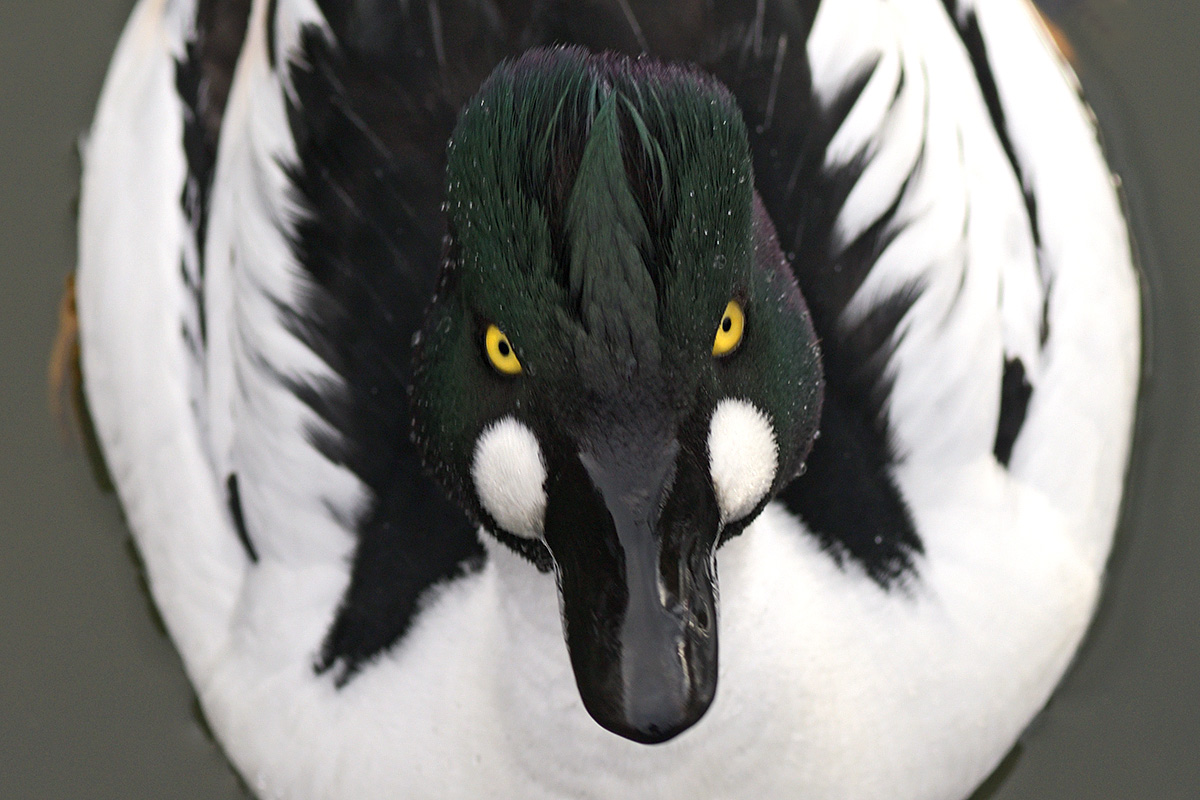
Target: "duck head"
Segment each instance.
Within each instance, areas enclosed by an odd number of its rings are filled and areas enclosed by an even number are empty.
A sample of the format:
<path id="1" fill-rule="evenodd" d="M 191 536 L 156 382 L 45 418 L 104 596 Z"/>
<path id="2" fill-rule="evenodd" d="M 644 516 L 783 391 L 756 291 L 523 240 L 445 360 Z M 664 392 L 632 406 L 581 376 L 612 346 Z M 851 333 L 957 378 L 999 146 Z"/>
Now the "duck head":
<path id="1" fill-rule="evenodd" d="M 448 235 L 441 278 L 415 351 L 414 428 L 427 468 L 483 528 L 541 568 L 556 571 L 566 645 L 584 706 L 600 725 L 635 742 L 655 743 L 669 740 L 699 720 L 713 700 L 717 681 L 717 546 L 743 529 L 800 470 L 816 433 L 823 387 L 819 353 L 809 314 L 754 188 L 749 145 L 740 112 L 726 88 L 698 70 L 571 49 L 536 50 L 498 68 L 463 112 L 448 149 Z"/>

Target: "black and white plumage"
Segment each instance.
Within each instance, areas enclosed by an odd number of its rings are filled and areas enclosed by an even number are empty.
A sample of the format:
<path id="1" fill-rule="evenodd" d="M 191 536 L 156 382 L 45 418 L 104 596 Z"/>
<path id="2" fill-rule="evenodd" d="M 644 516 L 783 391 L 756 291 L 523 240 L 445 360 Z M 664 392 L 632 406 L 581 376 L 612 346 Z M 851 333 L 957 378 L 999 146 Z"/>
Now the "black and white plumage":
<path id="1" fill-rule="evenodd" d="M 219 740 L 263 797 L 521 796 L 749 796 L 960 798 L 983 778 L 1050 694 L 1088 624 L 1111 540 L 1125 467 L 1139 355 L 1137 287 L 1117 196 L 1078 90 L 1020 1 L 866 0 L 660 4 L 142 0 L 118 49 L 85 156 L 78 308 L 89 402 L 157 601 Z M 720 548 L 721 687 L 707 716 L 676 740 L 650 748 L 606 733 L 584 713 L 563 645 L 554 579 L 471 525 L 420 470 L 409 432 L 410 341 L 433 291 L 441 245 L 445 144 L 459 110 L 499 60 L 537 44 L 562 42 L 699 63 L 733 90 L 750 130 L 756 183 L 821 335 L 827 383 L 821 434 L 807 468 L 747 530 Z"/>

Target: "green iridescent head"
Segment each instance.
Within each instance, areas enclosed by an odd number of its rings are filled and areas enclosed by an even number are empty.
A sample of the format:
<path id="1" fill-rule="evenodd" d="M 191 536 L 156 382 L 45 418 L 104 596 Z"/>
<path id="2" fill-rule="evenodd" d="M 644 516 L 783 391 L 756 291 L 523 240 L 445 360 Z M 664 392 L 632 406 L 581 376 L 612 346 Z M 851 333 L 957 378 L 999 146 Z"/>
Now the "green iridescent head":
<path id="1" fill-rule="evenodd" d="M 640 742 L 663 742 L 699 720 L 717 689 L 716 547 L 742 530 L 800 469 L 816 431 L 822 392 L 820 357 L 808 313 L 754 188 L 750 151 L 740 111 L 726 88 L 696 69 L 573 49 L 534 50 L 496 70 L 464 110 L 448 148 L 448 240 L 442 277 L 416 352 L 415 430 L 427 465 L 474 519 L 499 540 L 559 576 L 566 640 L 584 705 L 605 728 Z"/>

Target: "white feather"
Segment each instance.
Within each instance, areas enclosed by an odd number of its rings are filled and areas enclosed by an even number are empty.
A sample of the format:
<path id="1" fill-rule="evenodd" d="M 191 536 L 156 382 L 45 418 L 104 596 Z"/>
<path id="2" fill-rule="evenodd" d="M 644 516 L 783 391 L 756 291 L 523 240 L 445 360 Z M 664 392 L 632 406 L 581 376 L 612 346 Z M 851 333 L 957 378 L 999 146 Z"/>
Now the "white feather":
<path id="1" fill-rule="evenodd" d="M 546 470 L 543 456 L 536 437 L 528 427 L 511 417 L 505 417 L 486 428 L 477 441 L 473 457 L 472 476 L 477 493 L 484 508 L 506 532 L 529 538 L 541 538 L 547 501 L 545 490 Z"/>
<path id="2" fill-rule="evenodd" d="M 174 54 L 181 50 L 182 20 L 192 16 L 191 3 L 141 0 L 118 46 L 84 155 L 77 290 L 83 373 L 96 429 L 145 564 L 151 591 L 193 680 L 206 674 L 224 647 L 246 558 L 235 540 L 229 541 L 230 526 L 194 414 L 191 356 L 182 332 L 190 301 L 179 278 L 180 260 L 190 234 L 179 203 L 186 171 L 181 142 L 183 109 L 174 89 Z"/>
<path id="3" fill-rule="evenodd" d="M 764 497 L 775 479 L 778 460 L 778 449 L 773 427 L 768 417 L 751 403 L 743 400 L 727 398 L 719 402 L 710 421 L 708 440 L 709 470 L 721 514 L 722 524 L 740 519 L 752 511 Z"/>

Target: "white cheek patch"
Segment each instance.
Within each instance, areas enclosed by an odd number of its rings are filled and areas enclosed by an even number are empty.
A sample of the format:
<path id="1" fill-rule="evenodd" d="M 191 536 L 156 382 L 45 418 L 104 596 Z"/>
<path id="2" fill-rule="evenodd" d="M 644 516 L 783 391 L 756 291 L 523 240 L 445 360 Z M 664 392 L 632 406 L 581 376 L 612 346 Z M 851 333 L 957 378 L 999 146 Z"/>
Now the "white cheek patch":
<path id="1" fill-rule="evenodd" d="M 538 440 L 529 428 L 511 416 L 505 417 L 486 428 L 477 441 L 473 457 L 472 474 L 475 488 L 483 507 L 502 529 L 512 534 L 529 538 L 539 538 L 542 533 L 547 500 L 545 492 L 546 468 Z"/>
<path id="2" fill-rule="evenodd" d="M 708 445 L 710 474 L 721 513 L 722 524 L 740 519 L 754 509 L 771 487 L 777 470 L 778 450 L 773 427 L 768 417 L 748 401 L 726 398 L 719 403 L 711 419 Z"/>

